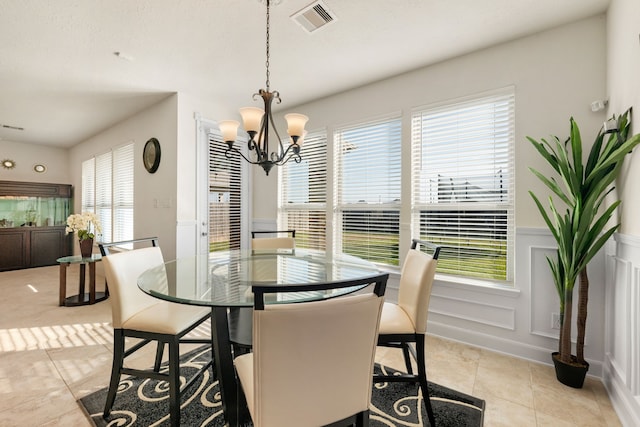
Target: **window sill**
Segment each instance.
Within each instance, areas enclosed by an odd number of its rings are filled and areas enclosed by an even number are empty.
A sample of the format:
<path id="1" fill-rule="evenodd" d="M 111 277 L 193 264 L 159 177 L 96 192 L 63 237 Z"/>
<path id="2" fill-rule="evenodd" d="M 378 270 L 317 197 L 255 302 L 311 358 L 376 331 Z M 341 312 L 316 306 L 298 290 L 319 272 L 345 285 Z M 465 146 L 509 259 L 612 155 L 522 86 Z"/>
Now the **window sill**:
<path id="1" fill-rule="evenodd" d="M 453 286 L 467 290 L 487 294 L 492 294 L 515 298 L 519 297 L 521 291 L 511 286 L 500 283 L 477 279 L 460 277 L 441 274 L 436 274 L 434 284 L 441 284 L 445 286 Z"/>
<path id="2" fill-rule="evenodd" d="M 493 294 L 513 298 L 519 298 L 521 291 L 511 286 L 495 282 L 483 280 L 440 274 L 436 274 L 434 284 L 448 287 L 452 287 L 485 294 Z M 387 266 L 380 266 L 380 270 L 384 272 L 389 273 L 391 278 L 399 281 L 401 273 L 400 268 Z"/>

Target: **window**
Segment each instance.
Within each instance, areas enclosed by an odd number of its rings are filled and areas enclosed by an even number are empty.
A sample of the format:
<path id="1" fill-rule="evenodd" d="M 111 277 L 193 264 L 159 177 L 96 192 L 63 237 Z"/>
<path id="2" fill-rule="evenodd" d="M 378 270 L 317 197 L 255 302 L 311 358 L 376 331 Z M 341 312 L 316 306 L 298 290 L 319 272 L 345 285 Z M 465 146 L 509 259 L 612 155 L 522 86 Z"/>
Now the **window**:
<path id="1" fill-rule="evenodd" d="M 279 229 L 296 229 L 296 246 L 307 248 L 324 250 L 326 246 L 326 190 L 327 168 L 327 150 L 326 131 L 310 133 L 305 136 L 301 150 L 302 161 L 298 164 L 292 161 L 279 169 Z"/>
<path id="2" fill-rule="evenodd" d="M 413 229 L 419 231 L 420 238 L 439 243 L 445 246 L 440 256 L 438 272 L 476 278 L 506 281 L 512 280 L 511 262 L 514 234 L 514 90 L 510 88 L 484 96 L 415 111 L 412 116 L 412 213 Z"/>
<path id="3" fill-rule="evenodd" d="M 209 209 L 209 252 L 233 249 L 240 249 L 241 241 L 241 190 L 242 186 L 241 157 L 235 154 L 229 158 L 224 154 L 228 146 L 222 142 L 220 135 L 209 134 L 209 179 L 208 188 L 209 199 L 208 203 Z"/>
<path id="4" fill-rule="evenodd" d="M 399 262 L 399 231 L 401 180 L 401 120 L 399 116 L 392 117 L 337 129 L 334 134 L 335 148 L 335 172 L 334 183 L 335 209 L 334 223 L 335 237 L 334 241 L 338 252 L 348 253 L 377 263 L 397 266 Z"/>
<path id="5" fill-rule="evenodd" d="M 106 242 L 129 240 L 133 239 L 134 201 L 134 144 L 132 143 L 120 147 L 87 160 L 82 163 L 82 211 L 88 211 L 96 213 L 100 221 L 102 229 L 101 241 Z"/>

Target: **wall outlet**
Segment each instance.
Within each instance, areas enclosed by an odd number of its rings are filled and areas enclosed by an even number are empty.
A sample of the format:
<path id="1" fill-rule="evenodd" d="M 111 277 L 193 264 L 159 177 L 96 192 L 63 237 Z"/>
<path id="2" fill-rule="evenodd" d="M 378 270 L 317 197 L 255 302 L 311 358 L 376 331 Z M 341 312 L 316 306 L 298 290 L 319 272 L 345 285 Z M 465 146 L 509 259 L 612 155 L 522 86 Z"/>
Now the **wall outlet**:
<path id="1" fill-rule="evenodd" d="M 552 313 L 551 316 L 551 329 L 560 330 L 561 328 L 560 314 L 558 313 Z"/>

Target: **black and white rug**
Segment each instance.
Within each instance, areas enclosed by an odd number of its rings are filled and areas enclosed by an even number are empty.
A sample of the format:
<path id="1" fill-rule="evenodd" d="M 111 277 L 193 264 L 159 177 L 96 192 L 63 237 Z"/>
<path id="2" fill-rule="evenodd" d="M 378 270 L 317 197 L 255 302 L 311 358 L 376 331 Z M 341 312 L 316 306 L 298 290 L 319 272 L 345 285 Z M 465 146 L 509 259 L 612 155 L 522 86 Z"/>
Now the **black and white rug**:
<path id="1" fill-rule="evenodd" d="M 102 389 L 80 399 L 79 403 L 96 426 L 162 426 L 169 425 L 167 383 L 163 381 L 122 377 L 113 409 L 107 421 L 102 416 L 107 389 Z M 429 425 L 421 393 L 417 385 L 405 383 L 380 383 L 373 386 L 370 421 L 372 426 L 425 426 Z M 430 382 L 429 387 L 437 427 L 482 427 L 485 401 Z M 217 381 L 211 381 L 211 370 L 207 370 L 203 376 L 194 384 L 182 398 L 181 424 L 187 426 L 223 426 L 222 404 Z M 210 349 L 200 348 L 186 354 L 181 358 L 181 376 L 188 378 L 210 357 Z M 388 367 L 376 365 L 376 369 L 395 372 Z"/>

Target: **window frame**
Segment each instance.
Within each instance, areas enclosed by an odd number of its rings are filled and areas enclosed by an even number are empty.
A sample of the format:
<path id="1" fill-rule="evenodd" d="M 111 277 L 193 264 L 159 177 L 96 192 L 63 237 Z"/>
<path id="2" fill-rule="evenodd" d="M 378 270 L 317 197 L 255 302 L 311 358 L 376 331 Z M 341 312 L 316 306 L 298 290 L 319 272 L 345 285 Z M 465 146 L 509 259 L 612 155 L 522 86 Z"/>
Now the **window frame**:
<path id="1" fill-rule="evenodd" d="M 306 133 L 301 149 L 302 163 L 290 162 L 278 169 L 278 229 L 282 230 L 291 229 L 296 229 L 296 246 L 310 249 L 327 250 L 327 238 L 326 234 L 328 217 L 327 209 L 328 175 L 328 141 L 327 130 L 324 128 Z M 306 187 L 302 190 L 300 177 L 296 175 L 304 164 L 309 165 L 306 180 Z M 306 193 L 307 201 L 290 202 L 290 196 L 294 191 Z M 317 176 L 311 177 L 311 169 L 315 169 Z M 297 220 L 292 219 L 297 213 L 301 219 Z M 310 219 L 312 215 L 316 215 L 315 221 Z"/>
<path id="2" fill-rule="evenodd" d="M 414 108 L 411 113 L 411 222 L 412 235 L 429 240 L 429 235 L 425 234 L 422 211 L 442 212 L 442 221 L 456 217 L 456 211 L 459 219 L 460 235 L 464 234 L 465 226 L 467 232 L 473 235 L 475 224 L 480 224 L 480 219 L 473 219 L 474 214 L 469 212 L 486 212 L 487 223 L 490 218 L 489 212 L 500 211 L 504 218 L 504 264 L 504 277 L 492 277 L 488 274 L 479 272 L 470 275 L 458 274 L 445 262 L 440 263 L 438 273 L 454 276 L 464 281 L 478 281 L 513 286 L 514 268 L 515 224 L 515 88 L 511 86 L 500 89 Z M 417 123 L 429 115 L 447 114 L 444 111 L 460 112 L 467 108 L 490 105 L 489 104 L 505 103 L 503 113 L 507 117 L 501 123 L 507 127 L 493 133 L 493 145 L 485 147 L 485 151 L 493 150 L 494 155 L 493 162 L 502 165 L 506 170 L 502 170 L 501 178 L 508 177 L 504 191 L 503 202 L 493 201 L 489 190 L 465 196 L 470 200 L 456 200 L 449 202 L 441 202 L 438 182 L 438 200 L 429 203 L 419 199 L 424 189 L 420 187 L 419 165 L 422 152 L 425 148 L 420 132 L 416 129 Z M 451 189 L 462 189 L 461 176 L 454 176 L 458 183 L 452 179 Z M 494 235 L 501 234 L 502 218 L 494 223 L 493 230 Z M 454 250 L 444 248 L 440 259 L 446 260 L 448 255 L 455 258 Z M 452 152 L 472 156 L 468 150 L 458 147 Z M 481 248 L 476 256 L 489 256 L 489 252 L 484 252 Z M 458 251 L 460 257 L 470 254 L 463 249 Z M 466 158 L 452 153 L 452 157 L 458 160 Z M 473 188 L 467 179 L 464 185 L 469 188 Z M 461 130 L 462 137 L 467 137 L 466 130 Z M 486 235 L 482 234 L 483 240 L 490 232 L 486 231 Z M 496 170 L 492 178 L 496 179 Z M 456 167 L 457 172 L 463 167 Z M 478 250 L 470 247 L 469 251 Z M 493 125 L 497 123 L 494 116 Z M 476 155 L 475 159 L 484 157 Z M 487 199 L 482 203 L 481 198 Z"/>
<path id="3" fill-rule="evenodd" d="M 81 166 L 82 170 L 81 178 L 82 182 L 81 212 L 92 212 L 99 216 L 102 230 L 100 234 L 99 240 L 106 243 L 115 241 L 132 240 L 134 235 L 135 215 L 135 143 L 131 141 L 113 148 L 108 151 L 95 155 L 83 161 Z M 116 212 L 123 209 L 131 209 L 130 220 L 120 221 L 115 217 L 121 218 Z M 130 188 L 132 191 L 118 191 L 119 186 Z"/>
<path id="4" fill-rule="evenodd" d="M 354 219 L 359 213 L 363 214 L 362 218 L 366 218 L 366 222 L 355 219 L 350 226 L 356 230 L 361 227 L 367 238 L 364 250 L 353 247 L 345 252 L 371 261 L 382 267 L 391 269 L 398 268 L 400 263 L 400 230 L 402 206 L 402 151 L 403 119 L 400 111 L 347 124 L 334 128 L 333 133 L 334 148 L 333 153 L 334 170 L 333 177 L 333 252 L 343 253 L 345 248 L 344 230 L 345 226 L 345 213 L 351 212 Z M 393 171 L 388 176 L 392 178 L 373 185 L 375 180 L 366 178 L 362 184 L 367 191 L 371 188 L 384 189 L 387 193 L 385 198 L 396 197 L 382 202 L 382 195 L 379 193 L 379 203 L 365 201 L 362 205 L 358 202 L 348 202 L 343 183 L 347 180 L 344 168 L 345 156 L 358 146 L 343 139 L 343 134 L 360 130 L 364 133 L 354 140 L 366 139 L 367 135 L 378 136 L 375 130 L 377 126 L 387 127 L 392 134 L 387 133 L 388 143 L 377 148 L 381 152 L 388 151 L 390 155 L 383 158 L 385 166 L 393 165 Z M 394 216 L 394 224 L 390 227 L 397 231 L 389 233 L 382 224 L 386 216 Z M 368 162 L 362 164 L 368 173 L 370 166 L 379 175 L 380 163 Z M 379 142 L 384 143 L 384 129 L 379 135 Z M 387 234 L 392 236 L 393 242 L 385 241 Z M 369 218 L 374 220 L 372 227 Z M 349 143 L 355 147 L 351 149 Z"/>

